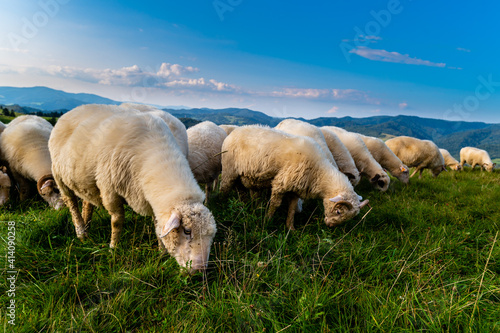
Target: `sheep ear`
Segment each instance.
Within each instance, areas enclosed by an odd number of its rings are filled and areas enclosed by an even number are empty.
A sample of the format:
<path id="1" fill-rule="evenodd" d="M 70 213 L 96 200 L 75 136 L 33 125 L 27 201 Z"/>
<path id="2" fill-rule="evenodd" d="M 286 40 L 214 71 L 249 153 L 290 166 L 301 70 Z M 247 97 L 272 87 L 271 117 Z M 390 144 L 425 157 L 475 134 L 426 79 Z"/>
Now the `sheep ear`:
<path id="1" fill-rule="evenodd" d="M 0 169 L 1 172 L 6 173 L 7 173 L 7 168 L 5 166 L 1 166 Z"/>
<path id="2" fill-rule="evenodd" d="M 373 183 L 375 183 L 381 176 L 382 175 L 376 174 L 370 181 Z"/>
<path id="3" fill-rule="evenodd" d="M 369 203 L 369 202 L 368 198 L 366 201 L 365 199 L 362 203 L 361 201 L 359 208 L 361 209 L 362 208 Z"/>
<path id="4" fill-rule="evenodd" d="M 402 172 L 406 172 L 409 170 L 404 166 L 400 166 L 401 173 Z"/>
<path id="5" fill-rule="evenodd" d="M 165 224 L 161 233 L 160 238 L 164 238 L 165 237 L 174 229 L 176 229 L 180 227 L 181 216 L 178 212 L 174 211 L 171 215 L 169 219 Z"/>
<path id="6" fill-rule="evenodd" d="M 343 200 L 343 197 L 339 195 L 333 198 L 330 198 L 329 201 L 333 202 L 337 202 L 336 203 Z"/>

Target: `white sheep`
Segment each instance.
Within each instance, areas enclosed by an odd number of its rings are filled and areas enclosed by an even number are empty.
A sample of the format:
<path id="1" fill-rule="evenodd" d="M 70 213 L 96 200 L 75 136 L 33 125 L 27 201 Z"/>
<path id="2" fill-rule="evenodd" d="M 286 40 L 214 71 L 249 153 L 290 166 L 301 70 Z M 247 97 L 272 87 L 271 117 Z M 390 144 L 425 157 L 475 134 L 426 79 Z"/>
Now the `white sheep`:
<path id="1" fill-rule="evenodd" d="M 350 181 L 353 186 L 355 186 L 359 183 L 360 179 L 359 172 L 351 155 L 349 151 L 346 147 L 334 132 L 325 128 L 320 128 L 324 136 L 326 143 L 334 158 L 340 171 L 346 175 Z"/>
<path id="2" fill-rule="evenodd" d="M 216 224 L 210 211 L 203 205 L 204 195 L 195 180 L 187 162 L 166 123 L 160 118 L 152 114 L 125 110 L 117 106 L 95 105 L 86 105 L 75 108 L 61 117 L 54 128 L 48 145 L 53 158 L 53 175 L 70 210 L 78 239 L 84 239 L 87 235 L 85 223 L 78 209 L 77 196 L 94 206 L 104 206 L 111 216 L 111 237 L 110 248 L 117 245 L 124 221 L 124 203 L 128 204 L 137 213 L 148 216 L 154 216 L 156 220 L 155 229 L 161 247 L 169 252 L 181 266 L 187 266 L 188 271 L 204 270 L 207 266 L 210 247 L 216 231 Z"/>
<path id="3" fill-rule="evenodd" d="M 293 119 L 285 119 L 274 127 L 279 130 L 293 135 L 310 137 L 312 139 L 320 146 L 323 152 L 325 157 L 338 169 L 337 163 L 334 159 L 332 154 L 325 140 L 323 133 L 315 126 L 305 122 L 299 120 Z"/>
<path id="4" fill-rule="evenodd" d="M 424 169 L 429 169 L 434 177 L 437 177 L 442 171 L 446 170 L 444 159 L 435 143 L 429 140 L 423 140 L 406 136 L 400 136 L 387 140 L 385 143 L 401 161 L 409 167 L 416 167 L 416 168 L 410 177 L 413 177 L 420 170 L 419 177 L 420 178 Z"/>
<path id="5" fill-rule="evenodd" d="M 401 161 L 389 148 L 381 139 L 369 136 L 366 136 L 358 133 L 358 135 L 363 141 L 367 147 L 374 159 L 385 169 L 402 182 L 406 184 L 409 182 L 409 168 L 404 164 Z"/>
<path id="6" fill-rule="evenodd" d="M 462 167 L 458 161 L 450 154 L 448 150 L 439 148 L 439 150 L 441 153 L 443 157 L 445 162 L 445 166 L 449 167 L 453 170 L 458 171 L 462 170 Z"/>
<path id="7" fill-rule="evenodd" d="M 325 126 L 324 129 L 330 130 L 336 134 L 349 151 L 361 176 L 367 177 L 373 186 L 381 191 L 385 191 L 388 189 L 390 182 L 390 178 L 377 161 L 372 156 L 362 139 L 356 134 L 337 127 L 331 126 Z"/>
<path id="8" fill-rule="evenodd" d="M 147 112 L 155 115 L 163 119 L 167 124 L 170 130 L 175 137 L 176 141 L 185 157 L 187 158 L 188 154 L 188 139 L 185 125 L 176 117 L 165 111 L 157 108 L 153 106 L 141 104 L 133 103 L 123 103 L 119 106 L 130 110 L 137 110 L 141 112 Z"/>
<path id="9" fill-rule="evenodd" d="M 496 163 L 493 163 L 487 151 L 480 149 L 472 147 L 463 147 L 460 152 L 460 159 L 461 159 L 460 163 L 463 169 L 465 163 L 470 164 L 473 170 L 478 164 L 482 169 L 489 171 L 487 172 L 492 172 L 496 165 Z"/>
<path id="10" fill-rule="evenodd" d="M 226 124 L 222 125 L 219 125 L 226 133 L 228 135 L 235 129 L 239 127 L 240 126 L 235 125 Z"/>
<path id="11" fill-rule="evenodd" d="M 38 192 L 49 205 L 55 209 L 59 209 L 65 205 L 60 197 L 59 190 L 52 175 L 51 168 L 51 158 L 48 147 L 48 142 L 53 126 L 47 121 L 41 117 L 30 115 L 20 116 L 11 121 L 2 133 L 1 136 L 0 148 L 4 159 L 8 165 L 9 170 L 19 186 L 20 200 L 26 200 L 29 196 L 32 183 L 36 183 Z"/>
<path id="12" fill-rule="evenodd" d="M 293 220 L 299 198 L 322 198 L 325 209 L 325 225 L 330 226 L 335 226 L 357 215 L 362 207 L 367 204 L 368 199 L 360 203 L 360 198 L 354 191 L 352 186 L 345 175 L 340 172 L 326 159 L 320 146 L 309 137 L 297 136 L 263 126 L 251 125 L 235 129 L 226 139 L 223 144 L 222 166 L 221 191 L 227 192 L 238 182 L 248 189 L 259 190 L 266 188 L 271 188 L 271 194 L 270 205 L 267 216 L 271 217 L 280 205 L 284 197 L 290 199 L 286 225 L 288 229 L 294 229 Z"/>
<path id="13" fill-rule="evenodd" d="M 223 142 L 227 135 L 225 131 L 214 123 L 209 121 L 205 121 L 192 127 L 187 130 L 189 148 L 188 161 L 191 169 L 196 180 L 200 183 L 206 184 L 206 200 L 208 200 L 211 189 L 217 180 L 222 168 L 221 161 L 221 150 Z"/>

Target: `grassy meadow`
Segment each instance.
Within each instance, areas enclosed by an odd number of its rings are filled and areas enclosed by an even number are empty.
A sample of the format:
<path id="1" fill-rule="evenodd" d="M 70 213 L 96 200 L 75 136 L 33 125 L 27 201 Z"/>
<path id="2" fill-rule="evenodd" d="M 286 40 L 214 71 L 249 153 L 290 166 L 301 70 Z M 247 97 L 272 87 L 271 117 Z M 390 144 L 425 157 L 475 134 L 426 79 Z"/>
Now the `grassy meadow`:
<path id="1" fill-rule="evenodd" d="M 461 173 L 445 172 L 434 180 L 427 171 L 421 179 L 415 177 L 407 187 L 394 180 L 387 193 L 378 193 L 363 182 L 356 191 L 370 200 L 370 207 L 365 207 L 357 217 L 341 226 L 331 229 L 324 224 L 321 200 L 306 201 L 303 212 L 295 217 L 296 231 L 290 232 L 285 229 L 286 208 L 282 207 L 271 220 L 264 219 L 268 196 L 252 199 L 245 193 L 215 194 L 208 204 L 218 223 L 218 230 L 211 250 L 209 271 L 191 277 L 183 274 L 174 259 L 159 252 L 151 218 L 142 217 L 127 209 L 126 221 L 119 248 L 109 250 L 110 226 L 108 213 L 101 208 L 96 211 L 89 230 L 90 239 L 83 243 L 77 240 L 68 210 L 52 211 L 41 200 L 19 203 L 11 202 L 0 209 L 1 264 L 0 269 L 0 327 L 7 332 L 417 332 L 500 332 L 500 170 L 490 173 L 467 170 Z M 15 221 L 15 268 L 18 272 L 15 284 L 16 326 L 9 325 L 6 308 L 12 298 L 8 296 L 7 221 Z"/>

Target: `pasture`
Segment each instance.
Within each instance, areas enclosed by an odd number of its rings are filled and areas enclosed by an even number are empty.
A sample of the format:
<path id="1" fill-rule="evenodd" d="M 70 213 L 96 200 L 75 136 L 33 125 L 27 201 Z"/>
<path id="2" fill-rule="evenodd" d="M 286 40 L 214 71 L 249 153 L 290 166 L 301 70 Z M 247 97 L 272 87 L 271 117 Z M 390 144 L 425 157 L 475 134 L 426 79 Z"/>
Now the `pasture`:
<path id="1" fill-rule="evenodd" d="M 296 231 L 290 232 L 285 228 L 286 210 L 283 206 L 270 221 L 264 219 L 268 196 L 252 199 L 247 193 L 214 194 L 208 205 L 219 225 L 211 251 L 209 269 L 205 275 L 184 276 L 173 258 L 159 253 L 152 220 L 127 210 L 124 231 L 117 249 L 109 250 L 110 230 L 109 217 L 104 209 L 96 210 L 89 231 L 90 239 L 83 243 L 77 240 L 68 210 L 53 211 L 40 199 L 22 203 L 11 202 L 0 209 L 1 264 L 0 293 L 0 322 L 4 331 L 27 332 L 351 332 L 500 332 L 500 172 L 488 173 L 467 168 L 463 173 L 444 172 L 434 180 L 426 170 L 422 179 L 412 178 L 408 187 L 393 179 L 388 191 L 382 194 L 363 182 L 356 190 L 371 203 L 354 219 L 332 230 L 324 225 L 321 200 L 306 201 L 303 212 L 295 217 Z M 8 220 L 15 222 L 15 297 L 7 296 L 12 283 L 7 280 L 10 262 L 6 261 Z M 15 327 L 9 325 L 6 308 L 11 299 L 15 300 Z"/>

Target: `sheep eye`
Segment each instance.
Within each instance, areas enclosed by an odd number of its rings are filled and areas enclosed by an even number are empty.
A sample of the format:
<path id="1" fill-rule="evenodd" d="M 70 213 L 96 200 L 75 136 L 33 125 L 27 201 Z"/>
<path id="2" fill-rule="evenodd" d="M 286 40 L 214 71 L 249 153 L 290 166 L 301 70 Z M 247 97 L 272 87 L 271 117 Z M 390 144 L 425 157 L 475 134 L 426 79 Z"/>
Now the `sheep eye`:
<path id="1" fill-rule="evenodd" d="M 336 212 L 339 216 L 341 213 L 342 212 L 338 209 L 337 208 Z"/>
<path id="2" fill-rule="evenodd" d="M 184 233 L 187 235 L 191 235 L 191 230 L 189 229 L 184 229 Z"/>

